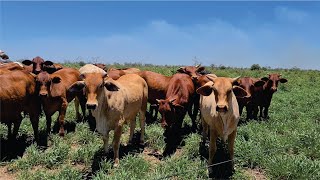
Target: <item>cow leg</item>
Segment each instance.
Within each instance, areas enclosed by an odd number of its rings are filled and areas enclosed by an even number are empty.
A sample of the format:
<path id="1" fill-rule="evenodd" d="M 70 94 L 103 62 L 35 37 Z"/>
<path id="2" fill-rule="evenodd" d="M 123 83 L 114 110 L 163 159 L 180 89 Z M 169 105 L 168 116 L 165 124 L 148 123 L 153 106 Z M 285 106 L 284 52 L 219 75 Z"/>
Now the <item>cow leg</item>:
<path id="1" fill-rule="evenodd" d="M 14 122 L 14 126 L 12 136 L 13 139 L 15 139 L 18 133 L 18 131 L 22 121 L 22 117 L 20 114 L 19 116 Z"/>
<path id="2" fill-rule="evenodd" d="M 241 104 L 239 104 L 239 111 L 240 117 L 242 114 L 244 106 Z"/>
<path id="3" fill-rule="evenodd" d="M 190 105 L 190 107 L 188 109 L 188 113 L 192 121 L 192 131 L 195 132 L 197 128 L 196 121 L 196 119 L 198 111 L 199 105 L 197 105 L 196 101 L 193 105 L 193 109 L 192 110 L 192 105 Z"/>
<path id="4" fill-rule="evenodd" d="M 145 111 L 146 112 L 145 110 L 141 110 L 139 114 L 140 126 L 141 131 L 140 140 L 140 144 L 142 145 L 144 144 L 145 128 L 145 123 L 146 115 Z"/>
<path id="5" fill-rule="evenodd" d="M 51 115 L 47 114 L 46 115 L 46 127 L 47 125 L 46 130 L 47 134 L 49 135 L 51 131 L 52 118 Z"/>
<path id="6" fill-rule="evenodd" d="M 106 154 L 107 153 L 109 148 L 109 143 L 108 145 L 109 141 L 109 132 L 111 131 L 107 131 L 106 134 L 103 135 L 104 146 L 104 150 Z"/>
<path id="7" fill-rule="evenodd" d="M 80 96 L 76 96 L 78 97 L 81 108 L 83 119 L 84 120 L 85 119 L 86 111 L 86 101 L 87 101 L 85 96 L 81 95 L 78 95 Z"/>
<path id="8" fill-rule="evenodd" d="M 120 125 L 116 127 L 114 133 L 113 145 L 114 157 L 114 167 L 117 167 L 119 164 L 119 154 L 120 140 L 122 132 L 122 126 Z"/>
<path id="9" fill-rule="evenodd" d="M 33 128 L 34 134 L 34 139 L 38 144 L 39 142 L 39 136 L 38 132 L 40 131 L 38 131 L 39 125 L 39 114 L 35 113 L 37 112 L 34 112 L 30 113 L 30 120 Z"/>
<path id="10" fill-rule="evenodd" d="M 10 121 L 7 125 L 8 129 L 8 137 L 7 135 L 8 139 L 12 138 L 12 124 Z"/>
<path id="11" fill-rule="evenodd" d="M 75 97 L 74 104 L 75 105 L 76 117 L 77 121 L 80 122 L 82 121 L 82 118 L 79 112 L 79 105 L 80 105 L 78 97 Z"/>
<path id="12" fill-rule="evenodd" d="M 228 137 L 228 149 L 230 156 L 231 161 L 232 159 L 232 168 L 234 168 L 234 160 L 233 162 L 234 154 L 234 144 L 236 136 L 237 131 L 235 129 Z"/>
<path id="13" fill-rule="evenodd" d="M 262 113 L 263 115 L 262 110 L 263 112 L 263 106 L 258 106 L 260 107 L 260 111 L 259 118 L 262 118 L 263 117 Z"/>
<path id="14" fill-rule="evenodd" d="M 267 105 L 264 109 L 263 116 L 265 119 L 269 119 L 268 113 L 269 107 L 269 105 Z"/>
<path id="15" fill-rule="evenodd" d="M 217 137 L 216 133 L 212 130 L 210 132 L 210 138 L 209 153 L 209 159 L 208 163 L 209 165 L 213 164 L 214 155 L 215 155 L 217 148 L 216 143 Z"/>
<path id="16" fill-rule="evenodd" d="M 134 136 L 134 131 L 136 126 L 136 122 L 135 117 L 134 118 L 130 120 L 130 131 L 129 140 L 129 144 L 132 144 L 133 134 Z"/>
<path id="17" fill-rule="evenodd" d="M 207 136 L 208 134 L 208 128 L 209 128 L 207 123 L 202 119 L 202 122 L 201 120 L 203 129 L 202 134 L 202 141 L 203 145 L 205 145 Z"/>
<path id="18" fill-rule="evenodd" d="M 64 120 L 65 116 L 68 103 L 66 99 L 61 100 L 63 101 L 61 107 L 60 111 L 59 112 L 59 134 L 60 136 L 64 136 L 65 132 L 64 127 L 64 122 L 65 124 Z"/>
<path id="19" fill-rule="evenodd" d="M 249 103 L 246 107 L 247 115 L 246 119 L 248 120 L 253 118 L 253 108 Z"/>

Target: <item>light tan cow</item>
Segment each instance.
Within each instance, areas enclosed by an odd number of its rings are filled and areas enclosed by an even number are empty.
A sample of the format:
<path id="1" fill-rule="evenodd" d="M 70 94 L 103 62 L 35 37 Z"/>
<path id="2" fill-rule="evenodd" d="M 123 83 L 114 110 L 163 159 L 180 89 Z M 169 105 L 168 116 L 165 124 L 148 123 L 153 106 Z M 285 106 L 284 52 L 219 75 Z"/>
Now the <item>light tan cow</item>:
<path id="1" fill-rule="evenodd" d="M 236 135 L 237 129 L 237 125 L 240 117 L 239 113 L 239 109 L 237 101 L 235 94 L 245 96 L 246 94 L 245 90 L 238 86 L 233 86 L 233 83 L 239 78 L 233 78 L 219 77 L 213 78 L 207 75 L 207 79 L 212 80 L 196 90 L 201 95 L 200 100 L 200 106 L 201 116 L 203 128 L 203 141 L 205 142 L 209 126 L 210 134 L 209 161 L 208 162 L 210 166 L 213 162 L 213 158 L 217 148 L 216 143 L 217 138 L 220 137 L 225 143 L 228 139 L 228 149 L 230 154 L 230 158 L 233 159 L 234 155 L 234 143 Z"/>
<path id="2" fill-rule="evenodd" d="M 99 73 L 86 73 L 81 75 L 84 81 L 79 81 L 70 87 L 70 91 L 78 91 L 84 88 L 86 93 L 87 101 L 86 105 L 88 109 L 92 110 L 92 113 L 96 120 L 96 129 L 103 135 L 104 145 L 104 149 L 107 153 L 108 147 L 109 133 L 112 129 L 115 131 L 113 140 L 114 162 L 114 166 L 118 166 L 119 162 L 119 152 L 120 140 L 123 124 L 130 123 L 130 131 L 129 144 L 132 140 L 135 127 L 135 119 L 138 112 L 139 113 L 141 132 L 140 143 L 144 143 L 145 121 L 145 116 L 147 105 L 148 91 L 147 82 L 139 76 L 135 74 L 129 74 L 121 76 L 118 80 L 114 80 L 105 74 Z"/>

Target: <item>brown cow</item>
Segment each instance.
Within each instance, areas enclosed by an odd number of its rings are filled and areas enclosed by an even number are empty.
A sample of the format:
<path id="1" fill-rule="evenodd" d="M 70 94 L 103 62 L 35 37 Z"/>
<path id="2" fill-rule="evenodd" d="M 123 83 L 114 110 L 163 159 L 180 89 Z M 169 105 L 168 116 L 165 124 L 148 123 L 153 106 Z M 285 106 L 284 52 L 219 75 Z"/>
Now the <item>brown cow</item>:
<path id="1" fill-rule="evenodd" d="M 263 86 L 265 83 L 265 82 L 259 79 L 248 77 L 244 77 L 240 78 L 234 83 L 244 89 L 247 93 L 248 95 L 244 97 L 237 97 L 237 99 L 239 107 L 240 117 L 242 113 L 244 107 L 246 107 L 247 115 L 246 119 L 256 119 L 258 118 L 254 116 L 253 112 L 256 100 L 256 96 L 259 90 L 258 86 L 259 87 Z"/>
<path id="2" fill-rule="evenodd" d="M 28 60 L 26 60 L 22 61 L 22 64 L 32 67 L 32 71 L 34 74 L 38 74 L 42 71 L 46 71 L 50 74 L 51 74 L 63 68 L 62 65 L 58 64 L 54 64 L 53 62 L 49 61 L 43 61 L 45 60 L 38 56 L 34 58 L 33 59 L 32 61 Z"/>
<path id="3" fill-rule="evenodd" d="M 136 68 L 127 68 L 119 69 L 109 68 L 107 71 L 108 76 L 115 80 L 119 79 L 119 77 L 124 76 L 122 75 L 136 73 L 140 72 L 140 70 Z"/>
<path id="4" fill-rule="evenodd" d="M 261 80 L 265 81 L 265 84 L 261 87 L 256 99 L 256 105 L 254 112 L 254 116 L 257 116 L 258 112 L 258 106 L 260 109 L 260 117 L 262 118 L 269 119 L 268 111 L 270 106 L 273 94 L 277 91 L 278 83 L 286 83 L 287 81 L 287 79 L 283 78 L 281 78 L 281 74 L 273 73 L 275 74 L 269 74 L 268 77 L 261 78 Z"/>
<path id="5" fill-rule="evenodd" d="M 0 66 L 0 72 L 6 70 L 10 71 L 17 70 L 23 70 L 25 69 L 23 65 L 18 63 L 19 62 L 12 62 L 8 63 L 2 64 Z"/>
<path id="6" fill-rule="evenodd" d="M 0 80 L 1 84 L 0 89 L 0 106 L 1 122 L 7 124 L 8 128 L 8 137 L 12 137 L 15 138 L 18 132 L 20 124 L 22 120 L 21 112 L 23 111 L 29 115 L 34 132 L 34 136 L 35 140 L 38 140 L 38 130 L 39 116 L 41 112 L 40 100 L 36 91 L 36 84 L 33 76 L 25 71 L 13 71 L 0 75 Z M 12 122 L 14 125 L 13 133 L 11 133 Z"/>
<path id="7" fill-rule="evenodd" d="M 148 101 L 150 104 L 149 112 L 151 116 L 151 119 L 153 122 L 156 121 L 158 112 L 158 108 L 156 99 L 165 99 L 166 94 L 169 82 L 171 80 L 172 76 L 165 76 L 161 74 L 150 71 L 143 71 L 136 73 L 141 77 L 147 82 L 148 86 Z M 154 117 L 153 115 L 154 113 Z"/>
<path id="8" fill-rule="evenodd" d="M 199 66 L 188 66 L 180 67 L 177 71 L 177 72 L 182 73 L 188 74 L 192 79 L 193 81 L 197 80 L 199 76 L 204 75 L 203 71 L 205 70 L 205 67 L 201 66 L 197 65 Z"/>
<path id="9" fill-rule="evenodd" d="M 106 71 L 107 71 L 107 66 L 105 64 L 99 63 L 95 63 L 92 65 L 94 65 Z"/>
<path id="10" fill-rule="evenodd" d="M 197 93 L 201 94 L 200 101 L 200 106 L 201 116 L 203 128 L 203 142 L 205 142 L 207 136 L 208 130 L 208 126 L 210 131 L 210 137 L 209 158 L 208 163 L 210 166 L 213 162 L 213 158 L 217 148 L 216 143 L 217 138 L 220 137 L 225 143 L 228 139 L 228 147 L 231 160 L 234 156 L 234 144 L 237 130 L 237 126 L 240 116 L 239 112 L 238 105 L 235 94 L 239 96 L 247 96 L 246 91 L 240 87 L 236 86 L 233 87 L 233 83 L 237 81 L 238 78 L 230 78 L 222 77 L 212 78 L 208 77 L 211 81 L 207 83 L 203 86 L 197 89 Z"/>
<path id="11" fill-rule="evenodd" d="M 87 108 L 92 110 L 92 113 L 96 120 L 98 132 L 103 135 L 104 147 L 105 152 L 108 152 L 109 132 L 114 129 L 113 149 L 114 153 L 114 166 L 118 166 L 119 162 L 119 148 L 123 125 L 130 122 L 130 133 L 129 142 L 132 142 L 133 135 L 136 123 L 135 120 L 137 113 L 139 112 L 141 131 L 140 143 L 144 143 L 145 119 L 145 114 L 147 106 L 148 88 L 146 82 L 139 76 L 135 74 L 129 74 L 122 76 L 117 80 L 110 79 L 106 74 L 98 73 L 87 73 L 85 74 L 81 74 L 83 81 L 79 81 L 71 86 L 70 91 L 81 91 L 85 88 L 87 99 Z"/>
<path id="12" fill-rule="evenodd" d="M 167 87 L 166 97 L 163 99 L 157 99 L 159 106 L 159 111 L 162 116 L 161 123 L 163 127 L 170 127 L 168 128 L 174 127 L 175 130 L 178 131 L 180 130 L 181 126 L 186 113 L 189 111 L 189 116 L 190 114 L 189 108 L 192 104 L 193 100 L 193 95 L 195 91 L 194 85 L 189 75 L 178 73 L 173 75 L 171 79 L 168 83 L 168 89 Z M 193 126 L 195 126 L 195 122 L 193 122 Z"/>
<path id="13" fill-rule="evenodd" d="M 41 72 L 37 75 L 36 80 L 39 90 L 39 94 L 41 98 L 43 109 L 46 116 L 47 124 L 47 133 L 50 133 L 51 129 L 51 120 L 52 122 L 51 116 L 57 111 L 59 111 L 58 121 L 60 126 L 59 133 L 60 136 L 64 136 L 65 132 L 64 131 L 64 120 L 68 104 L 70 102 L 75 98 L 76 94 L 71 92 L 67 91 L 70 86 L 74 83 L 80 80 L 80 74 L 78 70 L 71 68 L 64 68 L 52 74 L 50 74 L 45 71 Z M 80 118 L 79 109 L 78 107 L 79 103 L 75 102 L 76 108 L 76 115 L 78 119 Z M 85 118 L 85 112 L 82 108 L 83 116 Z M 81 92 L 80 95 L 76 98 L 77 102 L 78 100 L 77 98 L 81 98 Z"/>

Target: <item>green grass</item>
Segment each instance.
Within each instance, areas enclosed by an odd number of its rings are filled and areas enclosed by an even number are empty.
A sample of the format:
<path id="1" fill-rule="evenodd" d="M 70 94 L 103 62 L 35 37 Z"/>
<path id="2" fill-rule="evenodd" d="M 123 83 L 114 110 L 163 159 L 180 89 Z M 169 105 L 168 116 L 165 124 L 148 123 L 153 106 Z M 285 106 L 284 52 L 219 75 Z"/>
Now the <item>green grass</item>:
<path id="1" fill-rule="evenodd" d="M 249 179 L 245 169 L 262 169 L 266 178 L 271 179 L 320 179 L 320 110 L 319 106 L 320 98 L 320 71 L 304 71 L 295 69 L 291 70 L 282 69 L 274 70 L 255 70 L 231 68 L 223 69 L 206 67 L 210 71 L 220 76 L 226 76 L 230 77 L 243 76 L 263 77 L 268 73 L 277 72 L 281 73 L 283 77 L 288 79 L 288 83 L 279 85 L 279 89 L 273 98 L 270 110 L 270 119 L 266 121 L 251 121 L 238 127 L 235 148 L 235 172 L 231 179 Z M 20 179 L 82 179 L 88 177 L 95 179 L 157 179 L 166 177 L 170 179 L 207 179 L 207 160 L 201 156 L 199 151 L 200 135 L 196 133 L 187 134 L 183 140 L 182 146 L 178 148 L 177 152 L 171 156 L 160 159 L 141 150 L 122 155 L 119 168 L 112 168 L 112 158 L 106 158 L 106 155 L 101 155 L 103 141 L 99 133 L 90 131 L 87 123 L 75 123 L 75 114 L 73 102 L 68 107 L 66 122 L 77 124 L 74 132 L 69 132 L 62 138 L 53 132 L 48 139 L 48 148 L 44 149 L 34 144 L 30 144 L 30 137 L 34 135 L 29 119 L 24 119 L 20 128 L 18 138 L 24 138 L 29 142 L 22 156 L 2 163 L 8 174 Z M 162 153 L 165 147 L 163 130 L 158 123 L 146 126 L 146 143 L 145 150 Z M 167 75 L 172 75 L 179 66 L 141 66 L 137 68 L 158 72 Z M 128 125 L 123 131 L 121 142 L 124 148 L 128 140 Z M 0 136 L 5 142 L 7 133 L 7 129 L 4 125 L 0 125 Z M 40 122 L 40 130 L 45 130 L 45 117 L 41 117 Z M 79 64 L 65 64 L 64 66 L 80 68 Z M 190 118 L 186 115 L 185 122 L 190 125 Z M 123 67 L 123 65 L 117 64 L 113 67 Z M 98 166 L 93 172 L 93 164 Z M 57 117 L 55 113 L 53 120 Z"/>

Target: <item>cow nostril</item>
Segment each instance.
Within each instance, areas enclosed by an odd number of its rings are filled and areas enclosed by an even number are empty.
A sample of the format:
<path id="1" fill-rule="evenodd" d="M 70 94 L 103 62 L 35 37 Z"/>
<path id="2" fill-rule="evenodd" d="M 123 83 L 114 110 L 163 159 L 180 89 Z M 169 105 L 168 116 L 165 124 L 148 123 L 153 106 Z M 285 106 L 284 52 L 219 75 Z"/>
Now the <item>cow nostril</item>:
<path id="1" fill-rule="evenodd" d="M 96 108 L 96 104 L 87 104 L 87 109 L 92 110 L 94 110 Z"/>
<path id="2" fill-rule="evenodd" d="M 219 112 L 227 112 L 228 110 L 227 106 L 216 106 L 216 111 Z"/>
<path id="3" fill-rule="evenodd" d="M 49 95 L 47 94 L 42 93 L 41 95 L 40 93 L 40 97 L 47 97 Z"/>

